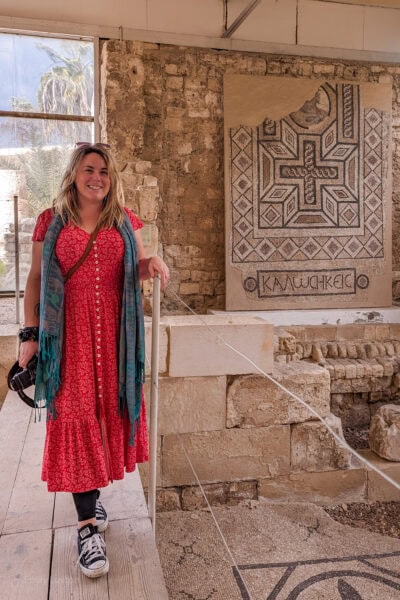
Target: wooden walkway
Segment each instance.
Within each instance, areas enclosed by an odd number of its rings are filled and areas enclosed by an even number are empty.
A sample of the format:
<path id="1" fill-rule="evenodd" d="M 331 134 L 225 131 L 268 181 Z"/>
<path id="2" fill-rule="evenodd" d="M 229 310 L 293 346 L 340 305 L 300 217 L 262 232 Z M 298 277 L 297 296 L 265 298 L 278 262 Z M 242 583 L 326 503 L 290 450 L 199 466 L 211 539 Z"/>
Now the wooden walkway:
<path id="1" fill-rule="evenodd" d="M 45 425 L 45 413 L 42 414 L 42 422 L 33 423 L 33 412 L 13 392 L 9 392 L 0 413 L 0 596 L 1 600 L 117 600 L 169 600 L 156 548 L 138 471 L 103 489 L 102 497 L 109 513 L 110 525 L 105 533 L 110 569 L 109 575 L 92 581 L 83 575 L 76 563 L 77 558 L 76 539 L 76 517 L 71 495 L 64 493 L 48 493 L 45 485 L 40 479 L 41 464 Z"/>

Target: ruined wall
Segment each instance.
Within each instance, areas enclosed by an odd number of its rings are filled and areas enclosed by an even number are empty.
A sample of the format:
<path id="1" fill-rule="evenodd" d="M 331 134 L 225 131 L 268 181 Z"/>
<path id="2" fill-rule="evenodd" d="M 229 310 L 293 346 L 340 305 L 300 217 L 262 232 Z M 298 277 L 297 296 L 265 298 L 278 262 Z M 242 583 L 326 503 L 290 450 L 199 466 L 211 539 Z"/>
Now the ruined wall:
<path id="1" fill-rule="evenodd" d="M 102 88 L 101 111 L 102 138 L 112 144 L 117 154 L 124 180 L 128 204 L 149 224 L 144 236 L 153 250 L 161 243 L 160 249 L 172 272 L 172 280 L 163 300 L 164 312 L 176 313 L 185 311 L 172 293 L 177 292 L 194 310 L 205 312 L 210 308 L 224 308 L 225 299 L 224 254 L 223 111 L 222 85 L 224 73 L 302 77 L 325 80 L 339 79 L 354 82 L 385 82 L 393 85 L 393 270 L 400 269 L 400 66 L 383 64 L 354 64 L 343 61 L 319 60 L 310 58 L 234 52 L 110 40 L 104 43 L 102 51 Z"/>

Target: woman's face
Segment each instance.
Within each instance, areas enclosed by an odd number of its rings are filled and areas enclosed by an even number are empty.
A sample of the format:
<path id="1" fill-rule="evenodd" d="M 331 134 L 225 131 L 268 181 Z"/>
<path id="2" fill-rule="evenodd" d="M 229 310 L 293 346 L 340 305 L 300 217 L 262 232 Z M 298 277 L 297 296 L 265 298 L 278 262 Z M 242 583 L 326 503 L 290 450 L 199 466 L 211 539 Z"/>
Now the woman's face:
<path id="1" fill-rule="evenodd" d="M 78 200 L 80 205 L 96 204 L 101 205 L 104 198 L 108 193 L 110 189 L 110 179 L 105 161 L 99 154 L 92 152 L 83 157 L 77 169 L 75 179 L 75 183 L 78 195 Z"/>

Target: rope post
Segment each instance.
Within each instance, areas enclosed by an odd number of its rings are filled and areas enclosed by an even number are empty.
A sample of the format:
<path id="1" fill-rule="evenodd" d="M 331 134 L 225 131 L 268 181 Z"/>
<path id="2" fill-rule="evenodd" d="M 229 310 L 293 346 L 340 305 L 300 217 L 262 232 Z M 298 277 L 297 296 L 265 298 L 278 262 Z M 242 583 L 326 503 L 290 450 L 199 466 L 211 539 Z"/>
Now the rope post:
<path id="1" fill-rule="evenodd" d="M 19 233 L 18 210 L 18 195 L 13 195 L 14 207 L 14 234 L 15 256 L 15 288 L 16 310 L 16 323 L 20 324 L 20 283 L 19 260 Z"/>
<path id="2" fill-rule="evenodd" d="M 156 489 L 157 467 L 158 410 L 158 383 L 159 361 L 159 333 L 160 311 L 160 276 L 158 275 L 154 279 L 153 286 L 152 334 L 151 363 L 151 384 L 150 407 L 150 424 L 149 441 L 150 457 L 149 474 L 148 497 L 148 509 L 153 529 L 155 535 L 156 507 Z"/>

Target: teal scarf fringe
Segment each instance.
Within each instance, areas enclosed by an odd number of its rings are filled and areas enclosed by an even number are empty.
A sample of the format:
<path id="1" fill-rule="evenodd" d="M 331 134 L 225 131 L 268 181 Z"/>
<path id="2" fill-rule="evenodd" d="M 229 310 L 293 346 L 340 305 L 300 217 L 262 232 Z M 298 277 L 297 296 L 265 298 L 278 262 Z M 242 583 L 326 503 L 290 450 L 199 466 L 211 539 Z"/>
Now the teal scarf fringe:
<path id="1" fill-rule="evenodd" d="M 145 368 L 144 323 L 139 275 L 139 263 L 137 246 L 132 225 L 126 213 L 123 222 L 118 229 L 123 239 L 125 247 L 124 260 L 124 281 L 120 329 L 119 352 L 119 378 L 118 411 L 121 416 L 128 414 L 131 426 L 129 444 L 134 446 L 135 430 L 141 410 L 143 384 L 145 379 Z M 35 387 L 35 403 L 37 407 L 41 401 L 45 400 L 49 418 L 55 419 L 57 415 L 55 404 L 55 398 L 61 384 L 61 363 L 63 340 L 64 310 L 64 281 L 55 251 L 58 236 L 64 226 L 60 215 L 55 215 L 49 226 L 44 240 L 42 254 L 42 276 L 40 306 L 40 321 L 38 362 Z"/>

